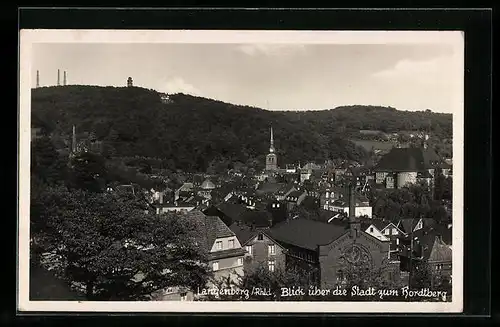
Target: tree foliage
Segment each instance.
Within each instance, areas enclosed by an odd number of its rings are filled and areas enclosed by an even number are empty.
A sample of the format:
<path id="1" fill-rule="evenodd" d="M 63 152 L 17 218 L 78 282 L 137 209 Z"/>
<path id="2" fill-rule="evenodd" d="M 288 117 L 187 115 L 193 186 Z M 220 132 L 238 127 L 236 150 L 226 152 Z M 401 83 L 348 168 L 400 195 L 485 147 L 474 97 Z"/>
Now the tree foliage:
<path id="1" fill-rule="evenodd" d="M 152 292 L 172 286 L 186 286 L 194 289 L 203 284 L 208 276 L 207 267 L 202 263 L 206 261 L 205 254 L 199 243 L 196 226 L 182 215 L 160 216 L 153 213 L 145 213 L 143 203 L 132 197 L 106 193 L 95 193 L 82 189 L 70 191 L 63 186 L 46 188 L 32 199 L 32 214 L 31 218 L 33 249 L 45 254 L 46 263 L 58 276 L 71 283 L 84 289 L 88 300 L 146 300 Z"/>
<path id="2" fill-rule="evenodd" d="M 427 186 L 416 184 L 401 189 L 385 190 L 379 190 L 373 189 L 369 197 L 373 210 L 373 214 L 377 217 L 384 218 L 393 221 L 397 221 L 402 218 L 421 218 L 419 217 L 433 218 L 437 221 L 442 221 L 448 216 L 442 204 L 441 200 L 436 200 L 434 196 Z"/>

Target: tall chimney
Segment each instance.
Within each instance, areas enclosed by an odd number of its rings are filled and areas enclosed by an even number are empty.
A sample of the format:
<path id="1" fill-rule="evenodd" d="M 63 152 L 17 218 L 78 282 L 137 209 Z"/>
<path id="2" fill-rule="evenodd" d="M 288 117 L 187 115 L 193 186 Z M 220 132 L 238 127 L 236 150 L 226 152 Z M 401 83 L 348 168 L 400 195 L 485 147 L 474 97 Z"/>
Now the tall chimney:
<path id="1" fill-rule="evenodd" d="M 57 72 L 57 86 L 60 86 L 60 69 L 58 69 Z"/>
<path id="2" fill-rule="evenodd" d="M 39 72 L 37 69 L 36 80 L 36 86 L 38 89 L 40 84 L 39 83 Z"/>
<path id="3" fill-rule="evenodd" d="M 67 84 L 67 75 L 65 70 L 63 73 L 63 85 L 66 86 Z"/>
<path id="4" fill-rule="evenodd" d="M 76 129 L 75 125 L 73 125 L 72 134 L 72 152 L 75 153 L 76 153 Z"/>
<path id="5" fill-rule="evenodd" d="M 356 197 L 355 193 L 356 181 L 356 176 L 351 170 L 352 176 L 351 174 L 350 179 L 348 182 L 348 190 L 349 212 L 349 217 L 348 221 L 349 221 L 350 234 L 352 238 L 357 238 L 360 228 L 360 224 L 357 219 L 355 211 L 356 207 Z"/>

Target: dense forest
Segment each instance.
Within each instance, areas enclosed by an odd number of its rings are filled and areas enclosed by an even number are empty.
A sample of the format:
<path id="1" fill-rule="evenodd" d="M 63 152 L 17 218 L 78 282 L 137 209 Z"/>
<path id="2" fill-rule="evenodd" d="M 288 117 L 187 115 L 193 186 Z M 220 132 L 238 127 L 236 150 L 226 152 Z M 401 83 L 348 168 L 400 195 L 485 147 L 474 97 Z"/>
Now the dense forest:
<path id="1" fill-rule="evenodd" d="M 230 168 L 237 162 L 260 169 L 269 146 L 269 127 L 273 127 L 279 163 L 281 166 L 292 163 L 311 161 L 322 162 L 329 159 L 340 158 L 362 161 L 367 157 L 367 151 L 348 140 L 352 135 L 362 129 L 375 129 L 387 132 L 402 130 L 429 130 L 446 138 L 451 138 L 451 115 L 433 113 L 429 111 L 415 112 L 399 111 L 393 108 L 364 106 L 341 107 L 329 110 L 296 112 L 292 111 L 268 111 L 254 107 L 234 105 L 214 100 L 182 94 L 172 94 L 169 101 L 164 101 L 159 92 L 138 87 L 126 88 L 71 85 L 67 86 L 38 88 L 32 90 L 32 125 L 50 134 L 57 148 L 68 148 L 72 125 L 76 125 L 78 138 L 91 136 L 102 142 L 104 155 L 118 157 L 141 157 L 156 158 L 159 168 L 178 169 L 193 171 L 204 171 L 215 164 Z"/>

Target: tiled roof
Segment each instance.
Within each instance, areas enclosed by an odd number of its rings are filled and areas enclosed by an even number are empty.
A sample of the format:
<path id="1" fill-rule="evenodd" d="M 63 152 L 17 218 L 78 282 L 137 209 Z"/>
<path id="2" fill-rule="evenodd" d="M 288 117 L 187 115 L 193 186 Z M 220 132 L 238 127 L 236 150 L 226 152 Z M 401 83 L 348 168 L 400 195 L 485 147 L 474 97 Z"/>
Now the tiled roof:
<path id="1" fill-rule="evenodd" d="M 240 220 L 243 215 L 247 210 L 243 205 L 231 203 L 222 203 L 217 207 L 223 214 L 227 216 L 233 220 Z"/>
<path id="2" fill-rule="evenodd" d="M 204 215 L 201 211 L 197 210 L 193 210 L 185 214 L 196 224 L 199 231 L 200 241 L 204 244 L 207 251 L 210 251 L 216 239 L 225 237 L 234 236 L 234 234 L 224 223 L 221 219 L 215 216 L 208 216 Z"/>
<path id="3" fill-rule="evenodd" d="M 431 163 L 436 162 L 440 162 L 442 161 L 436 153 L 435 151 L 429 149 L 417 148 L 393 148 L 390 152 L 383 156 L 377 165 L 375 166 L 374 171 L 385 171 L 408 172 L 417 172 L 429 169 L 437 167 Z"/>
<path id="4" fill-rule="evenodd" d="M 277 224 L 277 225 L 270 229 L 269 233 L 271 237 L 280 242 L 308 249 L 312 250 L 316 250 L 317 246 L 329 243 L 343 235 L 347 231 L 345 227 L 334 224 L 328 224 L 321 222 L 297 218 Z"/>
<path id="5" fill-rule="evenodd" d="M 290 183 L 291 184 L 286 184 L 281 186 L 281 187 L 278 191 L 279 194 L 285 194 L 293 188 L 295 188 L 295 186 L 294 185 Z"/>
<path id="6" fill-rule="evenodd" d="M 209 253 L 208 258 L 210 260 L 215 260 L 223 258 L 233 257 L 240 256 L 244 255 L 247 252 L 242 248 L 234 248 L 236 249 L 231 249 L 220 251 Z"/>
<path id="7" fill-rule="evenodd" d="M 283 184 L 266 182 L 260 185 L 256 192 L 257 193 L 274 193 L 279 191 L 283 186 Z"/>
<path id="8" fill-rule="evenodd" d="M 267 211 L 249 210 L 242 215 L 241 220 L 241 221 L 246 223 L 248 225 L 253 225 L 256 227 L 269 227 L 271 220 L 272 222 L 272 217 L 271 213 Z"/>
<path id="9" fill-rule="evenodd" d="M 236 222 L 238 223 L 235 223 L 231 224 L 230 228 L 234 233 L 242 246 L 257 234 L 257 231 L 243 224 Z"/>
<path id="10" fill-rule="evenodd" d="M 390 224 L 391 224 L 391 221 L 383 219 L 372 219 L 372 223 L 377 229 L 381 231 L 385 228 Z"/>

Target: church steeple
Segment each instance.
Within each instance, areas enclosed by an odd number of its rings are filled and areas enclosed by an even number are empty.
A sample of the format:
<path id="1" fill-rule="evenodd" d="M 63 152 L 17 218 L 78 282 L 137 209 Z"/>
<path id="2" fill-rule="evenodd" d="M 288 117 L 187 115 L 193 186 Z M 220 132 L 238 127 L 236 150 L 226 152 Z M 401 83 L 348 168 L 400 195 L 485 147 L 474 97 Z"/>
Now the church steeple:
<path id="1" fill-rule="evenodd" d="M 270 153 L 274 153 L 275 149 L 274 147 L 273 130 L 271 125 L 270 132 Z"/>
<path id="2" fill-rule="evenodd" d="M 275 153 L 274 143 L 273 132 L 272 126 L 271 125 L 270 132 L 270 145 L 269 152 L 266 157 L 266 171 L 276 171 L 277 169 L 277 157 Z"/>

